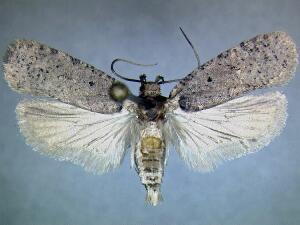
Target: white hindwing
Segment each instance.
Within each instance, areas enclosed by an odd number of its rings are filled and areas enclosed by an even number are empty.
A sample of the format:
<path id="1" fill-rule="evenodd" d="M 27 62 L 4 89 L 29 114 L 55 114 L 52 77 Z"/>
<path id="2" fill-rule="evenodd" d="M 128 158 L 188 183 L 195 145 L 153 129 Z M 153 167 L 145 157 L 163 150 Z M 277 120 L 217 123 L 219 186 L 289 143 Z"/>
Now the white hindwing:
<path id="1" fill-rule="evenodd" d="M 27 100 L 19 103 L 16 110 L 19 121 L 19 126 L 26 139 L 27 143 L 33 146 L 35 150 L 59 160 L 71 161 L 76 164 L 83 166 L 86 170 L 98 173 L 103 173 L 119 166 L 122 160 L 126 150 L 131 144 L 135 142 L 134 138 L 137 137 L 139 130 L 138 122 L 135 114 L 129 112 L 125 109 L 118 113 L 110 114 L 102 114 L 89 111 L 67 104 L 59 102 L 36 100 L 38 101 Z"/>
<path id="2" fill-rule="evenodd" d="M 204 172 L 213 170 L 217 165 L 223 161 L 237 158 L 249 153 L 256 152 L 269 143 L 281 130 L 285 126 L 287 101 L 284 95 L 277 92 L 256 96 L 247 96 L 235 99 L 206 110 L 195 112 L 185 112 L 179 108 L 171 112 L 167 113 L 167 119 L 163 129 L 167 142 L 173 145 L 186 163 L 193 169 Z"/>

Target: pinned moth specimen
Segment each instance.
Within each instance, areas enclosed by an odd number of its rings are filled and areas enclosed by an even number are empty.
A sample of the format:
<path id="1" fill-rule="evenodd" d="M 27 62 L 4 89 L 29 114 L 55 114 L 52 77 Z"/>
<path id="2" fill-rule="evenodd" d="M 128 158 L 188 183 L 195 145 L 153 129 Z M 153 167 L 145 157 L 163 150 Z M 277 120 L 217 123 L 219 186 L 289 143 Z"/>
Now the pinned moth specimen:
<path id="1" fill-rule="evenodd" d="M 62 161 L 69 161 L 82 166 L 87 170 L 100 174 L 118 168 L 127 150 L 131 150 L 131 161 L 147 191 L 146 200 L 154 206 L 162 199 L 160 190 L 169 149 L 173 147 L 190 168 L 203 172 L 211 171 L 223 161 L 234 159 L 261 149 L 280 133 L 285 124 L 287 101 L 285 96 L 277 91 L 258 95 L 243 95 L 253 90 L 286 84 L 294 75 L 297 63 L 296 45 L 285 32 L 273 32 L 259 35 L 224 52 L 202 65 L 194 47 L 183 31 L 184 36 L 192 48 L 197 59 L 198 67 L 182 79 L 165 81 L 161 75 L 149 82 L 144 74 L 137 79 L 126 78 L 115 71 L 114 64 L 120 61 L 137 64 L 123 59 L 117 59 L 112 62 L 111 68 L 114 75 L 124 80 L 141 83 L 139 96 L 132 94 L 125 84 L 90 65 L 63 52 L 34 41 L 26 40 L 17 40 L 9 46 L 4 59 L 4 75 L 10 87 L 17 92 L 38 96 L 39 98 L 21 101 L 16 109 L 20 129 L 26 140 L 36 151 Z M 161 96 L 161 85 L 172 82 L 178 82 L 168 97 Z"/>

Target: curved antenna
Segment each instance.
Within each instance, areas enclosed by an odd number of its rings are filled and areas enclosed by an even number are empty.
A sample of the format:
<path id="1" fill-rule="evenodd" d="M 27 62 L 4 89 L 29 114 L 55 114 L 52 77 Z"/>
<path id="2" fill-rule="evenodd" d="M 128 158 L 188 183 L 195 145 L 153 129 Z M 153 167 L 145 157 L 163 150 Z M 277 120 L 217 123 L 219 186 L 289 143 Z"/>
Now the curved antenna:
<path id="1" fill-rule="evenodd" d="M 181 27 L 179 27 L 182 33 L 187 41 L 191 47 L 197 60 L 198 65 L 198 69 L 199 69 L 201 65 L 200 64 L 200 59 L 198 54 L 196 50 L 191 42 L 188 38 L 187 36 Z"/>
<path id="2" fill-rule="evenodd" d="M 114 70 L 114 64 L 119 61 L 125 62 L 133 65 L 142 66 L 153 66 L 157 65 L 157 63 L 151 64 L 144 64 L 136 63 L 132 61 L 124 59 L 118 58 L 116 59 L 114 59 L 111 64 L 111 70 L 113 74 L 122 79 L 133 82 L 141 82 L 141 80 L 133 79 L 125 77 L 121 75 Z"/>
<path id="3" fill-rule="evenodd" d="M 171 80 L 163 81 L 158 82 L 158 84 L 163 84 L 175 82 L 181 81 L 183 79 L 175 79 Z"/>
<path id="4" fill-rule="evenodd" d="M 198 66 L 197 68 L 200 69 L 201 65 L 200 63 L 200 59 L 198 54 L 194 46 L 189 39 L 181 27 L 180 28 L 179 26 L 180 30 L 185 38 L 187 42 L 188 42 L 192 49 L 196 58 Z M 184 79 L 173 79 L 175 80 L 162 81 L 157 84 L 163 84 L 168 83 L 175 82 L 183 80 Z"/>

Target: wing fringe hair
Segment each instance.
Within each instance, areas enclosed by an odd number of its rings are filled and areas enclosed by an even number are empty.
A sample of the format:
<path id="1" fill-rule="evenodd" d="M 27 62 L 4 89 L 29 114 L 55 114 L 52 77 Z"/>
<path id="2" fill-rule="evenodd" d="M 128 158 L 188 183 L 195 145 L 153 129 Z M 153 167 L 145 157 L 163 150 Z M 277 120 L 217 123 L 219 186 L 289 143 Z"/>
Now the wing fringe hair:
<path id="1" fill-rule="evenodd" d="M 61 161 L 69 161 L 82 166 L 88 171 L 94 172 L 100 174 L 116 168 L 120 165 L 126 150 L 133 143 L 139 129 L 135 114 L 130 113 L 124 109 L 120 113 L 108 114 L 101 114 L 82 109 L 71 105 L 54 101 L 34 100 L 26 100 L 19 103 L 16 109 L 20 129 L 25 137 L 27 143 L 34 147 L 34 150 Z"/>
<path id="2" fill-rule="evenodd" d="M 287 101 L 284 95 L 278 92 L 274 92 L 258 96 L 246 96 L 238 98 L 209 109 L 197 112 L 185 112 L 179 108 L 174 111 L 167 114 L 167 120 L 164 126 L 164 133 L 167 143 L 172 144 L 189 167 L 195 170 L 205 172 L 211 171 L 224 161 L 231 160 L 256 151 L 269 144 L 272 139 L 280 133 L 285 124 L 287 116 L 286 107 L 287 109 Z"/>

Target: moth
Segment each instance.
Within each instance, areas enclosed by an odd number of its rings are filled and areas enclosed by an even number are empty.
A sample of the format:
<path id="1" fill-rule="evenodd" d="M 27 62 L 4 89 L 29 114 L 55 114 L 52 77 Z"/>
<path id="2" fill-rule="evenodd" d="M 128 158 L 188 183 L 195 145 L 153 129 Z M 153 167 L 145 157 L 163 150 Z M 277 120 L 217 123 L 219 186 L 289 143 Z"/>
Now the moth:
<path id="1" fill-rule="evenodd" d="M 159 76 L 153 81 L 148 81 L 145 73 L 137 79 L 127 78 L 115 71 L 114 66 L 116 62 L 120 61 L 138 64 L 124 59 L 117 59 L 112 62 L 111 67 L 113 74 L 123 80 L 140 83 L 140 91 L 138 96 L 134 95 L 123 82 L 88 64 L 63 52 L 32 40 L 18 40 L 9 45 L 4 58 L 4 75 L 10 87 L 19 93 L 37 96 L 37 98 L 22 101 L 15 107 L 20 129 L 26 140 L 36 151 L 62 161 L 69 161 L 82 166 L 87 170 L 100 174 L 113 170 L 120 165 L 127 150 L 131 150 L 131 164 L 136 170 L 147 192 L 146 201 L 155 206 L 162 198 L 160 191 L 169 150 L 173 146 L 189 167 L 196 171 L 205 172 L 211 171 L 224 161 L 234 159 L 261 149 L 280 133 L 286 122 L 287 99 L 281 92 L 273 92 L 257 95 L 244 95 L 253 90 L 286 84 L 294 75 L 297 63 L 297 55 L 295 43 L 285 32 L 274 32 L 262 34 L 240 43 L 200 66 L 199 57 L 193 45 L 181 29 L 185 38 L 192 48 L 199 64 L 193 71 L 182 79 L 165 81 L 163 76 Z M 168 98 L 161 95 L 161 85 L 177 81 Z"/>

